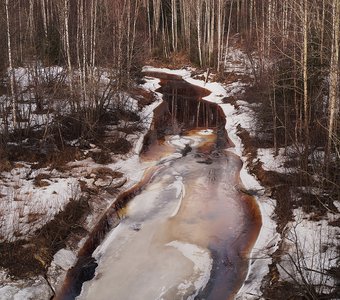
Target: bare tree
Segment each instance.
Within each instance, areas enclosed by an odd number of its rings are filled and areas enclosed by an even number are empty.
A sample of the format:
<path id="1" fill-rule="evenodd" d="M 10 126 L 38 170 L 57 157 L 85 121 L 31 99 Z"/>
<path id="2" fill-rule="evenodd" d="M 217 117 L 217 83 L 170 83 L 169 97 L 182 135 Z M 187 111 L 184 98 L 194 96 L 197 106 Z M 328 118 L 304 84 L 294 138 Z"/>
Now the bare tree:
<path id="1" fill-rule="evenodd" d="M 328 160 L 331 152 L 333 137 L 336 133 L 337 126 L 336 117 L 338 115 L 339 105 L 339 87 L 338 89 L 339 81 L 339 44 L 340 30 L 339 26 L 340 12 L 340 2 L 337 0 L 333 0 L 333 10 L 332 8 L 333 19 L 331 47 L 331 60 L 329 72 L 329 114 L 328 133 L 328 137 L 326 155 L 326 160 Z M 328 161 L 325 162 L 328 164 Z"/>
<path id="2" fill-rule="evenodd" d="M 11 29 L 9 10 L 9 0 L 5 1 L 6 22 L 7 42 L 8 64 L 8 68 L 10 80 L 10 86 L 12 105 L 12 110 L 13 124 L 16 129 L 17 126 L 17 104 L 15 92 L 14 88 L 15 84 L 15 76 L 13 67 L 12 50 L 12 37 L 10 27 Z"/>

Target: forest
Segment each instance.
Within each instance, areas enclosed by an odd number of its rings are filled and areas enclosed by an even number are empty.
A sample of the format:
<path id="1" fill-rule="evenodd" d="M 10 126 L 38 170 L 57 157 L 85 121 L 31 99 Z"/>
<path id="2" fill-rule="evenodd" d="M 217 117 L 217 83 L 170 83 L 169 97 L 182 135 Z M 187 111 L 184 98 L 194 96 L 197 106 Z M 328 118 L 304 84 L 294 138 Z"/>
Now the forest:
<path id="1" fill-rule="evenodd" d="M 49 103 L 44 103 L 44 92 L 52 97 L 62 85 L 69 85 L 68 89 L 62 89 L 72 112 L 81 123 L 80 135 L 96 123 L 114 92 L 127 89 L 133 80 L 139 76 L 141 66 L 150 59 L 170 61 L 179 56 L 185 57 L 186 61 L 203 68 L 212 67 L 223 77 L 223 65 L 232 37 L 238 36 L 239 42 L 251 59 L 255 52 L 259 59 L 258 64 L 253 66 L 255 85 L 269 104 L 271 117 L 268 124 L 275 148 L 293 143 L 301 147 L 301 169 L 307 173 L 316 172 L 324 177 L 323 183 L 334 191 L 333 195 L 339 195 L 336 173 L 339 167 L 339 129 L 337 125 L 339 117 L 339 1 L 224 1 L 220 0 L 202 1 L 102 1 L 98 0 L 73 2 L 66 1 L 5 1 L 1 8 L 1 70 L 4 96 L 1 104 L 2 128 L 2 149 L 6 145 L 11 124 L 24 135 L 32 128 L 30 109 L 24 111 L 18 106 L 23 94 L 14 71 L 21 66 L 29 69 L 30 93 L 38 109 L 48 109 Z M 325 153 L 324 160 L 312 165 L 319 170 L 310 170 L 307 159 L 316 149 L 323 149 Z M 104 95 L 98 95 L 98 77 L 103 72 L 109 72 L 110 81 Z M 45 75 L 41 66 L 65 66 L 62 76 Z M 66 74 L 72 74 L 71 80 L 66 80 Z"/>
<path id="2" fill-rule="evenodd" d="M 329 226 L 339 228 L 340 196 L 340 0 L 96 0 L 1 0 L 0 15 L 0 172 L 10 172 L 19 161 L 40 162 L 39 166 L 57 165 L 78 156 L 78 150 L 70 146 L 75 139 L 81 147 L 102 142 L 104 126 L 125 120 L 125 133 L 142 130 L 143 122 L 133 110 L 126 95 L 142 93 L 137 86 L 144 81 L 142 69 L 145 65 L 178 69 L 187 67 L 213 74 L 214 81 L 226 84 L 236 78 L 249 84 L 241 99 L 255 104 L 255 136 L 251 136 L 244 128 L 238 127 L 238 133 L 244 143 L 248 159 L 255 161 L 256 148 L 274 148 L 274 158 L 281 153 L 285 158 L 285 169 L 294 168 L 295 172 L 278 175 L 274 172 L 265 172 L 260 163 L 253 163 L 250 168 L 264 186 L 268 185 L 277 203 L 275 210 L 278 233 L 284 236 L 287 225 L 294 217 L 294 211 L 299 207 L 318 220 L 324 220 L 329 213 L 336 215 Z M 326 281 L 316 287 L 302 274 L 300 262 L 293 261 L 300 280 L 287 270 L 294 287 L 292 299 L 336 299 L 339 295 L 340 268 L 326 266 L 317 272 L 326 273 L 336 281 L 330 287 Z M 284 251 L 282 246 L 276 253 L 267 278 L 265 296 L 252 299 L 280 299 L 287 286 L 273 279 L 278 272 L 275 263 L 280 264 L 279 252 Z M 237 75 L 229 67 L 229 58 L 235 49 L 240 49 L 248 63 L 249 74 Z M 110 146 L 117 153 L 127 153 L 133 147 L 119 136 Z M 0 235 L 2 247 L 18 247 L 14 238 Z M 336 249 L 338 262 L 340 248 L 338 232 L 331 242 Z M 0 214 L 4 215 L 3 205 L 0 204 Z M 127 125 L 130 121 L 135 122 L 133 126 Z M 0 201 L 4 198 L 0 189 Z M 296 252 L 300 251 L 296 242 Z"/>

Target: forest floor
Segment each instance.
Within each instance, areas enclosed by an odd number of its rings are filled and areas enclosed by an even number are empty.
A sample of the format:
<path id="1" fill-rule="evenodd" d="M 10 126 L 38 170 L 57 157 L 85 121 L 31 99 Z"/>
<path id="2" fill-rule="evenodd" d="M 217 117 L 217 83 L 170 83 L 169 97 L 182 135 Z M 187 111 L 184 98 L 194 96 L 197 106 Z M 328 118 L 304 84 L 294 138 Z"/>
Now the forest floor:
<path id="1" fill-rule="evenodd" d="M 268 269 L 257 286 L 253 276 L 258 277 L 256 273 L 260 273 L 263 266 L 262 260 L 266 259 L 269 253 L 263 253 L 252 257 L 250 274 L 239 299 L 282 299 L 288 297 L 288 299 L 308 299 L 312 294 L 319 299 L 339 299 L 339 243 L 340 236 L 339 219 L 339 203 L 335 202 L 331 205 L 320 208 L 318 197 L 320 191 L 314 187 L 301 182 L 298 170 L 291 166 L 296 164 L 293 150 L 290 156 L 284 155 L 285 149 L 281 148 L 276 156 L 274 148 L 269 147 L 265 148 L 266 140 L 252 137 L 247 130 L 240 126 L 237 131 L 244 144 L 244 154 L 247 158 L 249 171 L 254 174 L 261 184 L 265 187 L 266 193 L 272 200 L 275 208 L 274 213 L 271 217 L 276 223 L 276 231 L 280 238 L 278 243 L 274 245 L 276 249 L 269 255 L 273 261 L 268 265 Z"/>
<path id="2" fill-rule="evenodd" d="M 104 133 L 98 140 L 85 143 L 80 140 L 73 140 L 60 152 L 50 155 L 43 155 L 26 149 L 32 149 L 28 143 L 25 149 L 15 144 L 11 145 L 11 157 L 2 158 L 0 181 L 0 221 L 1 225 L 0 264 L 0 299 L 49 299 L 62 281 L 67 271 L 76 262 L 76 254 L 85 242 L 85 238 L 118 195 L 132 186 L 142 178 L 144 170 L 138 168 L 138 156 L 142 148 L 144 136 L 151 123 L 153 110 L 159 103 L 161 96 L 149 91 L 155 91 L 158 85 L 157 80 L 148 80 L 142 89 L 138 89 L 129 96 L 140 117 L 126 116 L 124 122 L 107 122 Z M 212 89 L 227 117 L 227 131 L 235 146 L 233 151 L 244 158 L 244 167 L 240 175 L 247 193 L 254 194 L 261 210 L 263 223 L 260 235 L 251 255 L 250 270 L 246 281 L 236 298 L 241 299 L 282 299 L 282 297 L 295 299 L 308 293 L 329 294 L 329 299 L 336 299 L 339 292 L 339 252 L 340 224 L 339 219 L 340 203 L 333 202 L 324 207 L 319 202 L 322 192 L 300 180 L 296 167 L 295 148 L 281 149 L 276 156 L 269 136 L 256 130 L 262 103 L 252 86 L 253 79 L 249 62 L 243 52 L 235 48 L 228 58 L 228 69 L 223 79 L 211 74 L 205 85 L 206 73 L 183 70 L 173 72 L 185 77 L 188 82 Z M 316 205 L 306 206 L 306 199 Z M 119 141 L 115 143 L 107 143 L 112 140 Z"/>

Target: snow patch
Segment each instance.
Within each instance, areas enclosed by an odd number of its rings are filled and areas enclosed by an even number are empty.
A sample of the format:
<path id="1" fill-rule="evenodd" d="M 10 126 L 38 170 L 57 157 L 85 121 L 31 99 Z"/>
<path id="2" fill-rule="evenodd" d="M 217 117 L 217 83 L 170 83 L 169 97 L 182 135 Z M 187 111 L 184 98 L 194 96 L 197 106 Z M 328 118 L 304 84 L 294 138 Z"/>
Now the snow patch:
<path id="1" fill-rule="evenodd" d="M 294 220 L 288 224 L 289 230 L 286 235 L 283 248 L 286 252 L 282 257 L 281 262 L 278 267 L 282 280 L 292 281 L 292 276 L 302 284 L 307 283 L 313 285 L 318 293 L 330 293 L 336 285 L 335 278 L 327 274 L 327 270 L 333 267 L 337 267 L 338 260 L 337 243 L 336 236 L 340 235 L 340 228 L 328 225 L 328 220 L 310 221 L 312 215 L 308 215 L 300 208 L 293 210 Z M 337 216 L 329 213 L 327 219 L 336 219 Z"/>
<path id="2" fill-rule="evenodd" d="M 192 261 L 194 265 L 194 273 L 193 277 L 196 277 L 196 280 L 194 282 L 195 294 L 188 297 L 188 299 L 194 299 L 198 294 L 207 284 L 210 278 L 210 274 L 212 269 L 212 265 L 213 261 L 208 251 L 195 245 L 178 241 L 173 241 L 169 243 L 168 242 L 167 246 L 173 247 L 180 251 L 184 256 Z M 183 294 L 189 289 L 192 283 L 188 282 L 182 283 L 178 286 L 179 290 Z"/>
<path id="3" fill-rule="evenodd" d="M 235 297 L 236 300 L 252 300 L 259 299 L 259 295 L 261 295 L 261 284 L 263 279 L 269 272 L 269 266 L 272 262 L 271 255 L 278 249 L 281 236 L 276 231 L 276 224 L 272 218 L 276 204 L 275 200 L 263 197 L 257 198 L 257 199 L 261 213 L 262 221 L 262 226 L 259 235 L 250 255 L 249 270 L 245 281 Z"/>
<path id="4" fill-rule="evenodd" d="M 14 241 L 19 236 L 28 236 L 48 222 L 53 219 L 56 214 L 64 208 L 71 198 L 75 199 L 79 197 L 80 191 L 78 180 L 75 178 L 62 178 L 62 175 L 55 171 L 51 172 L 46 170 L 40 169 L 38 173 L 29 166 L 18 167 L 7 173 L 2 173 L 2 179 L 0 179 L 0 192 L 3 196 L 0 205 L 0 240 Z M 43 173 L 47 174 L 48 178 L 43 180 L 43 186 L 36 186 L 33 181 L 38 175 Z"/>
<path id="5" fill-rule="evenodd" d="M 278 151 L 277 155 L 275 155 L 275 150 L 272 148 L 259 148 L 257 151 L 257 157 L 259 158 L 263 165 L 262 166 L 264 170 L 269 171 L 274 171 L 282 173 L 286 173 L 290 170 L 286 168 L 285 169 L 284 164 L 286 159 L 285 154 L 285 148 L 279 148 Z"/>
<path id="6" fill-rule="evenodd" d="M 193 138 L 188 138 L 182 137 L 178 135 L 174 135 L 176 136 L 172 136 L 169 140 L 169 143 L 177 148 L 181 149 L 181 150 L 185 148 L 187 145 L 191 145 L 193 146 L 198 143 L 196 142 L 195 144 L 195 139 Z"/>
<path id="7" fill-rule="evenodd" d="M 0 284 L 0 300 L 10 300 L 8 299 L 17 300 L 29 299 L 40 300 L 44 300 L 49 299 L 53 296 L 53 292 L 46 281 L 43 277 L 39 276 L 34 280 L 30 280 L 27 282 L 21 280 L 16 282 L 12 282 L 8 279 L 1 283 Z"/>
<path id="8" fill-rule="evenodd" d="M 150 72 L 165 73 L 167 74 L 180 76 L 184 78 L 192 76 L 190 71 L 186 69 L 174 70 L 166 68 L 160 68 L 149 66 L 144 66 L 142 70 L 142 72 Z"/>
<path id="9" fill-rule="evenodd" d="M 336 207 L 339 213 L 340 211 L 340 201 L 335 201 L 333 202 Z"/>
<path id="10" fill-rule="evenodd" d="M 211 129 L 207 129 L 205 130 L 201 130 L 197 133 L 200 135 L 209 135 L 213 134 L 213 130 Z"/>
<path id="11" fill-rule="evenodd" d="M 185 196 L 185 187 L 183 183 L 183 177 L 178 175 L 176 177 L 175 175 L 176 181 L 169 187 L 174 187 L 176 190 L 176 198 L 178 199 L 178 203 L 174 211 L 171 215 L 170 217 L 175 217 L 178 213 L 182 203 L 182 201 Z"/>
<path id="12" fill-rule="evenodd" d="M 75 254 L 70 250 L 64 249 L 62 249 L 58 251 L 54 256 L 52 263 L 53 264 L 60 267 L 65 271 L 72 267 L 76 261 L 77 258 Z"/>

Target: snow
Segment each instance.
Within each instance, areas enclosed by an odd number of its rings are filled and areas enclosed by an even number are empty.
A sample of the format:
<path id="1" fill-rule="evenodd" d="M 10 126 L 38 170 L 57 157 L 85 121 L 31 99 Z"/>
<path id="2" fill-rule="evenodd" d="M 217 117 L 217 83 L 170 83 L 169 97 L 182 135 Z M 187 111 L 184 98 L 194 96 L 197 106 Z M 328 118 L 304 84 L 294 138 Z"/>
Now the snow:
<path id="1" fill-rule="evenodd" d="M 339 213 L 340 211 L 340 201 L 334 201 L 333 203 L 336 207 Z"/>
<path id="2" fill-rule="evenodd" d="M 27 300 L 25 299 L 44 300 L 49 299 L 54 295 L 51 289 L 46 281 L 43 277 L 40 276 L 33 280 L 25 281 L 20 280 L 16 282 L 12 282 L 10 278 L 5 278 L 0 284 L 0 300 Z"/>
<path id="3" fill-rule="evenodd" d="M 168 74 L 175 75 L 179 76 L 186 81 L 191 84 L 208 89 L 212 92 L 211 94 L 204 98 L 205 100 L 217 103 L 222 103 L 222 99 L 227 96 L 227 92 L 226 91 L 221 84 L 213 82 L 209 82 L 205 83 L 204 81 L 195 79 L 191 77 L 191 72 L 187 69 L 173 70 L 166 68 L 156 68 L 148 66 L 145 66 L 143 69 L 144 72 L 160 72 Z"/>
<path id="4" fill-rule="evenodd" d="M 163 165 L 172 161 L 175 159 L 178 159 L 182 157 L 182 154 L 178 152 L 168 155 L 160 160 L 157 164 L 159 165 Z"/>
<path id="5" fill-rule="evenodd" d="M 198 294 L 207 284 L 210 278 L 210 274 L 212 269 L 212 265 L 213 261 L 208 251 L 201 248 L 196 245 L 181 242 L 176 240 L 171 242 L 167 244 L 167 246 L 173 247 L 180 251 L 184 256 L 191 260 L 194 264 L 194 272 L 193 277 L 197 277 L 194 283 L 196 293 L 188 297 L 187 299 L 194 299 Z M 179 289 L 184 295 L 192 283 L 187 282 L 186 286 L 182 283 L 180 284 Z"/>
<path id="6" fill-rule="evenodd" d="M 229 95 L 228 94 L 224 87 L 220 84 L 215 82 L 209 82 L 205 83 L 204 81 L 195 79 L 194 79 L 190 77 L 189 78 L 185 78 L 186 81 L 191 84 L 205 88 L 212 92 L 211 93 L 211 94 L 203 98 L 205 100 L 210 101 L 216 103 L 222 103 L 222 99 Z"/>
<path id="7" fill-rule="evenodd" d="M 17 294 L 19 292 L 19 288 L 12 286 L 7 286 L 3 287 L 0 287 L 0 300 L 7 300 L 13 298 L 13 295 Z"/>
<path id="8" fill-rule="evenodd" d="M 160 80 L 156 78 L 150 77 L 145 77 L 146 81 L 143 85 L 143 88 L 147 90 L 154 91 L 156 91 L 160 86 Z"/>
<path id="9" fill-rule="evenodd" d="M 27 200 L 19 202 L 24 205 L 15 203 L 10 206 L 12 213 L 6 211 L 3 215 L 9 215 L 14 225 L 16 216 L 14 212 L 20 210 L 24 216 L 29 213 L 28 208 L 33 214 L 39 212 L 49 217 L 45 220 L 40 220 L 35 224 L 27 224 L 23 221 L 19 223 L 20 228 L 5 227 L 4 237 L 8 238 L 13 236 L 14 231 L 19 229 L 24 234 L 37 228 L 50 220 L 69 201 L 70 195 L 80 194 L 78 178 L 90 185 L 94 183 L 95 178 L 85 178 L 98 166 L 91 158 L 68 164 L 73 169 L 63 179 L 63 174 L 54 171 L 51 177 L 45 180 L 50 185 L 43 187 L 34 187 L 32 179 L 39 174 L 29 165 L 11 171 L 15 173 L 8 174 L 7 181 L 2 187 L 2 194 L 8 195 L 6 199 L 14 198 L 17 192 L 16 181 L 20 187 L 19 196 Z M 145 67 L 144 71 L 155 71 L 178 75 L 190 83 L 210 90 L 211 94 L 204 99 L 218 103 L 226 114 L 227 120 L 226 128 L 235 146 L 233 150 L 237 155 L 242 155 L 242 144 L 236 133 L 236 125 L 240 124 L 246 128 L 251 128 L 252 117 L 250 116 L 251 110 L 244 106 L 238 112 L 231 104 L 223 104 L 222 99 L 242 92 L 245 84 L 238 82 L 232 83 L 224 87 L 218 83 L 206 82 L 191 78 L 190 70 L 174 70 Z M 135 137 L 130 137 L 133 144 L 133 150 L 130 154 L 117 156 L 117 162 L 106 166 L 113 170 L 118 170 L 124 173 L 128 180 L 126 186 L 128 188 L 139 182 L 149 165 L 140 163 L 139 154 L 143 145 L 144 135 L 151 124 L 154 108 L 161 103 L 161 95 L 155 92 L 159 86 L 159 79 L 147 78 L 143 87 L 156 93 L 157 101 L 146 107 L 139 114 L 144 121 L 145 129 L 143 133 Z M 209 254 L 196 246 L 176 241 L 171 244 L 194 263 L 198 278 L 195 286 L 205 284 L 209 274 L 202 272 L 203 268 L 209 271 Z M 72 266 L 75 258 L 68 250 L 63 249 L 55 255 L 53 265 L 65 270 Z M 179 200 L 171 215 L 175 217 L 179 210 L 181 200 L 185 192 L 181 178 L 177 177 L 172 186 Z M 182 149 L 188 144 L 193 146 L 199 143 L 199 139 L 188 139 L 177 136 L 168 141 L 178 149 Z M 261 188 L 254 178 L 248 174 L 245 164 L 240 174 L 243 184 L 248 188 L 252 187 Z M 23 85 L 29 84 L 29 75 L 24 68 L 16 71 L 16 75 Z M 164 165 L 181 156 L 180 152 L 174 154 L 160 161 L 159 165 Z M 132 109 L 137 108 L 136 101 L 128 97 L 127 102 Z M 42 124 L 48 121 L 43 116 L 37 116 L 35 123 Z M 55 77 L 64 70 L 56 68 L 48 71 Z M 95 218 L 90 216 L 87 220 L 89 228 L 94 224 Z M 183 291 L 189 287 L 182 283 L 178 288 Z M 197 257 L 203 258 L 204 266 L 198 264 Z M 211 131 L 202 131 L 200 135 L 210 135 Z M 98 251 L 102 252 L 105 247 L 105 243 Z M 96 151 L 95 146 L 89 151 Z M 151 200 L 150 205 L 155 205 Z M 26 205 L 30 200 L 30 206 Z M 42 172 L 48 170 L 38 170 Z M 13 184 L 8 181 L 12 180 Z"/>
<path id="10" fill-rule="evenodd" d="M 278 149 L 278 155 L 275 155 L 275 150 L 272 148 L 259 148 L 257 151 L 257 156 L 263 164 L 262 166 L 264 170 L 269 171 L 276 171 L 282 173 L 286 172 L 287 171 L 285 167 L 284 168 L 284 163 L 286 159 L 284 155 L 285 149 L 283 148 Z"/>
<path id="11" fill-rule="evenodd" d="M 60 267 L 64 270 L 68 270 L 70 268 L 75 264 L 76 260 L 76 255 L 70 250 L 65 249 L 61 249 L 54 255 L 52 263 L 53 264 Z"/>
<path id="12" fill-rule="evenodd" d="M 193 299 L 198 292 L 203 289 L 209 280 L 212 262 L 209 249 L 205 247 L 208 243 L 209 236 L 200 230 L 194 235 L 198 240 L 186 241 L 190 238 L 182 235 L 182 230 L 176 229 L 176 226 L 189 218 L 195 218 L 190 210 L 186 211 L 188 215 L 177 214 L 181 206 L 181 202 L 185 192 L 183 184 L 183 173 L 189 173 L 187 167 L 174 159 L 170 169 L 164 167 L 159 169 L 157 175 L 144 189 L 142 193 L 134 197 L 127 206 L 125 212 L 125 217 L 117 227 L 108 234 L 104 242 L 96 250 L 92 255 L 97 259 L 98 265 L 95 278 L 91 281 L 85 283 L 78 299 L 89 299 L 93 297 L 100 299 L 114 298 L 121 299 L 133 299 L 137 291 L 140 299 Z M 202 201 L 193 203 L 195 205 L 205 207 L 206 203 L 203 198 Z M 192 164 L 193 157 L 188 166 L 200 168 L 197 164 Z M 187 137 L 177 137 L 176 140 L 181 139 L 188 141 Z M 196 208 L 193 210 L 200 214 L 201 209 Z M 177 221 L 174 217 L 179 217 L 181 221 Z M 197 139 L 189 134 L 190 139 Z M 109 284 L 115 282 L 114 288 Z M 211 138 L 205 135 L 204 140 Z M 135 254 L 138 248 L 138 255 Z"/>
<path id="13" fill-rule="evenodd" d="M 252 68 L 251 64 L 248 57 L 246 53 L 245 53 L 239 49 L 234 47 L 230 47 L 227 51 L 227 53 L 225 59 L 226 60 L 225 71 L 234 73 L 240 75 L 251 74 L 252 72 L 251 68 Z"/>
<path id="14" fill-rule="evenodd" d="M 189 138 L 185 138 L 178 135 L 175 135 L 170 138 L 169 143 L 177 148 L 182 149 L 184 149 L 187 145 L 196 146 L 199 142 L 196 138 L 196 140 Z"/>
<path id="15" fill-rule="evenodd" d="M 213 130 L 211 129 L 205 129 L 207 130 L 202 130 L 198 132 L 198 134 L 203 135 L 209 135 L 213 134 Z"/>
<path id="16" fill-rule="evenodd" d="M 33 170 L 31 165 L 23 163 L 8 173 L 3 173 L 0 179 L 0 194 L 4 195 L 0 203 L 0 238 L 14 239 L 14 232 L 19 232 L 23 235 L 29 234 L 53 218 L 56 213 L 61 210 L 73 195 L 79 194 L 79 177 L 90 185 L 95 180 L 84 178 L 97 166 L 91 158 L 86 160 L 70 163 L 73 169 L 66 177 L 55 170 Z M 326 220 L 314 221 L 298 208 L 294 212 L 295 219 L 288 224 L 284 244 L 287 252 L 283 257 L 282 264 L 279 270 L 282 279 L 290 280 L 289 273 L 297 272 L 292 260 L 297 259 L 294 255 L 296 245 L 302 248 L 304 257 L 303 276 L 316 285 L 322 282 L 334 287 L 334 282 L 327 276 L 320 275 L 324 266 L 336 266 L 336 241 L 329 240 L 329 236 L 334 237 L 340 233 L 338 228 L 329 226 Z M 247 159 L 243 155 L 244 148 L 241 140 L 236 133 L 238 124 L 254 135 L 254 113 L 251 104 L 237 99 L 238 109 L 228 103 L 223 103 L 223 98 L 242 94 L 249 84 L 239 80 L 226 85 L 194 79 L 188 69 L 174 70 L 145 66 L 142 71 L 167 73 L 180 76 L 189 83 L 207 89 L 212 93 L 204 99 L 219 104 L 227 118 L 226 129 L 234 146 L 228 150 L 241 157 L 243 161 L 240 178 L 244 187 L 250 190 L 264 191 L 263 187 L 247 169 Z M 258 192 L 256 198 L 262 217 L 262 228 L 250 255 L 249 268 L 246 280 L 234 299 L 258 299 L 261 294 L 261 282 L 269 270 L 268 265 L 272 263 L 271 255 L 276 251 L 282 238 L 276 231 L 276 224 L 273 220 L 276 201 Z M 146 107 L 139 114 L 145 122 L 145 131 L 133 139 L 133 150 L 130 154 L 118 157 L 118 161 L 106 167 L 123 172 L 128 179 L 126 186 L 128 188 L 139 182 L 150 165 L 140 162 L 139 155 L 143 145 L 144 135 L 151 125 L 154 108 L 161 103 L 161 95 L 155 92 L 160 86 L 159 79 L 147 77 L 143 88 L 156 93 L 157 101 Z M 175 240 L 165 246 L 174 249 L 194 264 L 194 285 L 197 292 L 206 285 L 209 279 L 212 266 L 212 260 L 208 251 L 198 246 Z M 23 282 L 13 283 L 7 280 L 0 284 L 0 299 L 48 299 L 52 294 L 44 278 L 37 278 L 35 282 Z M 228 53 L 226 71 L 252 77 L 252 67 L 246 54 L 235 48 L 230 48 Z M 284 166 L 284 149 L 279 149 L 278 155 L 274 156 L 273 149 L 260 149 L 256 153 L 263 165 L 264 170 L 280 172 L 289 172 Z M 53 265 L 67 271 L 74 263 L 76 258 L 72 251 L 63 249 L 54 255 Z M 93 254 L 98 260 L 110 249 L 112 241 L 125 232 L 126 228 L 120 224 Z M 174 174 L 175 180 L 170 187 L 174 189 L 178 202 L 171 216 L 176 216 L 181 206 L 181 200 L 185 194 L 182 177 Z M 182 150 L 187 145 L 197 145 L 198 140 L 175 136 L 168 142 Z M 15 69 L 15 75 L 22 88 L 30 83 L 30 75 L 25 68 Z M 45 180 L 50 184 L 44 187 L 34 187 L 33 178 L 39 174 L 48 171 L 51 177 Z M 122 244 L 130 240 L 137 232 L 131 228 L 144 229 L 140 223 L 133 223 Z M 192 281 L 184 281 L 177 286 L 178 290 L 183 296 L 192 285 Z M 177 158 L 181 157 L 181 153 L 175 153 L 157 162 L 160 165 L 164 165 Z M 32 124 L 43 124 L 50 121 L 44 115 L 37 115 Z M 52 76 L 58 76 L 63 72 L 63 68 L 53 67 L 47 71 Z M 147 212 L 155 203 L 150 190 L 150 202 L 143 203 Z M 29 222 L 27 215 L 39 215 L 38 222 Z M 164 286 L 159 292 L 159 300 L 167 292 Z M 210 129 L 198 133 L 202 135 L 211 135 Z M 136 100 L 129 99 L 132 108 L 136 108 Z M 140 238 L 136 242 L 137 247 L 146 241 Z M 88 222 L 93 225 L 94 218 L 89 215 Z M 334 202 L 335 205 L 340 212 L 340 202 Z M 335 215 L 329 213 L 328 218 L 335 219 Z M 103 81 L 108 80 L 104 73 Z M 188 298 L 193 300 L 197 294 Z M 317 272 L 312 272 L 306 269 L 313 269 Z M 133 215 L 133 205 L 130 211 Z"/>
<path id="17" fill-rule="evenodd" d="M 189 70 L 187 69 L 174 70 L 167 68 L 159 68 L 151 66 L 144 66 L 142 70 L 144 72 L 158 72 L 163 73 L 180 76 L 184 78 L 186 77 L 190 77 L 191 74 Z"/>
<path id="18" fill-rule="evenodd" d="M 19 292 L 14 295 L 13 300 L 33 299 L 36 300 L 43 300 L 50 299 L 52 295 L 51 294 L 51 290 L 47 284 L 43 285 L 39 284 L 35 284 L 35 285 L 30 286 L 20 290 Z"/>
<path id="19" fill-rule="evenodd" d="M 262 220 L 262 227 L 256 242 L 251 252 L 248 273 L 245 281 L 235 297 L 236 300 L 244 300 L 260 299 L 257 295 L 261 295 L 261 283 L 265 275 L 267 275 L 269 271 L 269 266 L 272 262 L 271 256 L 278 248 L 281 237 L 276 231 L 276 224 L 273 220 L 273 216 L 276 203 L 274 200 L 264 197 L 256 197 L 260 208 Z"/>
<path id="20" fill-rule="evenodd" d="M 340 233 L 340 228 L 333 226 L 329 226 L 328 220 L 335 220 L 337 216 L 328 212 L 327 220 L 311 221 L 310 219 L 314 215 L 308 215 L 299 208 L 293 211 L 294 220 L 288 224 L 288 228 L 284 242 L 284 246 L 285 252 L 278 267 L 282 280 L 292 281 L 291 275 L 302 284 L 305 282 L 314 286 L 317 292 L 322 293 L 329 293 L 336 285 L 335 279 L 327 274 L 327 270 L 332 267 L 337 267 L 337 261 L 338 257 L 337 246 L 338 242 L 336 238 Z"/>
<path id="21" fill-rule="evenodd" d="M 57 66 L 44 67 L 41 62 L 38 62 L 34 65 L 27 65 L 23 67 L 16 68 L 13 70 L 17 92 L 20 96 L 20 100 L 17 104 L 19 112 L 23 119 L 19 122 L 24 126 L 28 126 L 31 128 L 38 128 L 43 125 L 49 124 L 52 120 L 54 115 L 54 110 L 57 110 L 60 114 L 69 111 L 69 106 L 57 99 L 55 95 L 47 93 L 41 87 L 49 84 L 54 81 L 56 82 L 60 82 L 66 78 L 66 73 L 64 68 Z M 37 103 L 35 96 L 36 93 L 44 93 L 45 100 L 43 98 L 45 105 L 48 101 L 49 113 L 43 114 L 36 113 Z M 9 130 L 13 130 L 12 116 L 8 116 L 8 124 L 1 120 L 0 119 L 1 132 L 7 125 Z M 4 105 L 4 108 L 11 106 L 7 96 L 0 97 L 1 101 Z M 36 88 L 41 89 L 37 92 Z"/>
<path id="22" fill-rule="evenodd" d="M 70 200 L 70 198 L 76 199 L 79 194 L 79 184 L 77 178 L 62 178 L 63 175 L 55 171 L 54 173 L 45 169 L 41 169 L 37 171 L 32 170 L 32 166 L 22 163 L 21 166 L 13 169 L 9 172 L 3 172 L 0 181 L 0 192 L 3 196 L 0 206 L 0 240 L 14 241 L 18 236 L 28 236 L 36 230 L 51 220 Z M 34 178 L 43 173 L 48 175 L 48 179 L 43 179 L 47 186 L 43 186 L 39 187 L 34 185 Z"/>
<path id="23" fill-rule="evenodd" d="M 177 206 L 174 211 L 171 215 L 170 217 L 175 217 L 178 213 L 182 203 L 182 201 L 185 196 L 185 187 L 183 183 L 183 177 L 179 175 L 175 175 L 175 179 L 176 179 L 173 184 L 168 187 L 173 188 L 177 189 L 176 190 L 176 198 L 179 199 Z"/>
<path id="24" fill-rule="evenodd" d="M 144 134 L 139 135 L 139 137 L 136 143 L 133 151 L 135 155 L 139 155 L 143 147 L 143 143 L 145 134 L 149 129 L 153 118 L 153 111 L 162 101 L 160 98 L 148 106 L 146 106 L 140 114 L 141 118 L 142 120 L 143 118 L 144 124 L 145 129 L 143 133 Z M 150 86 L 148 83 L 146 86 L 148 89 Z"/>
<path id="25" fill-rule="evenodd" d="M 22 88 L 27 88 L 30 84 L 32 80 L 32 77 L 37 75 L 38 74 L 41 76 L 37 77 L 41 80 L 39 81 L 55 78 L 62 75 L 65 70 L 65 69 L 59 66 L 43 67 L 41 63 L 40 65 L 39 62 L 37 65 L 32 68 L 28 67 L 29 66 L 24 67 L 20 67 L 16 68 L 13 70 L 16 83 L 18 85 Z M 33 79 L 36 80 L 36 78 Z"/>

